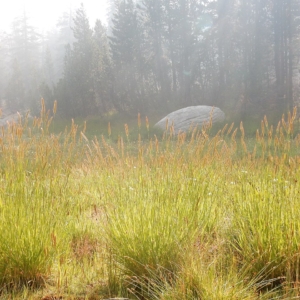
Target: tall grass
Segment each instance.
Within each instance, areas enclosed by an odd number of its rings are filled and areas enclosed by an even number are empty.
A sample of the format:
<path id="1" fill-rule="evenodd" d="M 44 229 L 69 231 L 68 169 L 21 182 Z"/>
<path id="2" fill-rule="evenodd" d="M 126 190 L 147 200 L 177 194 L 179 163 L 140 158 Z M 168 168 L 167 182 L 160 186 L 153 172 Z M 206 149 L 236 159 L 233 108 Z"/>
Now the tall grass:
<path id="1" fill-rule="evenodd" d="M 292 151 L 299 151 L 295 145 L 298 139 L 292 140 L 293 130 L 293 124 L 296 114 L 295 109 L 293 115 L 289 114 L 286 122 L 282 119 L 277 128 L 274 138 L 271 133 L 267 134 L 267 141 L 264 140 L 264 131 L 268 126 L 266 117 L 262 123 L 261 132 L 257 132 L 258 142 L 263 145 L 263 158 L 266 154 L 268 162 L 260 159 L 260 165 L 250 172 L 244 173 L 234 189 L 235 197 L 240 200 L 235 203 L 233 211 L 233 228 L 232 233 L 233 243 L 241 256 L 242 262 L 251 265 L 251 272 L 253 276 L 264 270 L 264 277 L 275 279 L 279 282 L 287 280 L 298 282 L 299 274 L 299 196 L 299 190 L 298 179 L 300 174 L 298 163 L 299 156 L 291 156 Z M 273 144 L 273 154 L 269 147 Z M 290 144 L 294 143 L 293 150 Z"/>
<path id="2" fill-rule="evenodd" d="M 1 160 L 0 179 L 1 183 L 0 214 L 1 218 L 0 229 L 0 283 L 7 288 L 24 286 L 42 286 L 49 278 L 50 270 L 56 260 L 66 251 L 61 247 L 68 230 L 68 218 L 63 210 L 70 209 L 71 205 L 67 199 L 69 192 L 66 187 L 70 170 L 70 165 L 76 156 L 70 154 L 74 148 L 72 142 L 64 143 L 59 141 L 59 136 L 50 135 L 48 130 L 51 123 L 51 119 L 42 101 L 41 117 L 32 119 L 33 125 L 29 126 L 30 121 L 28 115 L 22 120 L 21 115 L 17 123 L 9 123 L 6 128 L 2 128 L 1 141 Z"/>
<path id="3" fill-rule="evenodd" d="M 80 130 L 73 120 L 68 129 L 60 134 L 52 134 L 51 123 L 56 111 L 56 103 L 52 113 L 42 104 L 41 116 L 33 119 L 26 117 L 1 129 L 0 152 L 0 294 L 5 298 L 28 299 L 104 299 L 118 297 L 137 299 L 290 299 L 299 297 L 299 154 L 300 137 L 295 133 L 296 111 L 282 118 L 276 128 L 269 125 L 266 116 L 257 129 L 256 139 L 248 139 L 242 122 L 238 127 L 231 123 L 212 135 L 209 124 L 205 128 L 175 135 L 171 127 L 159 136 L 151 132 L 148 118 L 144 126 L 139 116 L 134 139 L 130 125 L 124 126 L 124 133 L 113 139 L 112 126 L 108 125 L 108 137 L 101 136 L 90 140 L 85 134 L 85 126 Z"/>
<path id="4" fill-rule="evenodd" d="M 22 182 L 20 178 L 16 178 L 16 182 L 8 182 L 2 187 L 5 191 L 1 198 L 1 206 L 0 255 L 0 273 L 1 283 L 16 286 L 23 284 L 29 285 L 42 284 L 46 279 L 54 258 L 58 251 L 58 241 L 56 232 L 62 221 L 60 217 L 59 207 L 51 205 L 51 200 L 45 195 L 45 191 L 40 187 L 27 186 L 26 182 Z"/>
<path id="5" fill-rule="evenodd" d="M 136 171 L 137 181 L 123 182 L 124 189 L 117 194 L 112 207 L 108 207 L 107 212 L 108 224 L 107 231 L 109 246 L 112 250 L 114 257 L 129 283 L 129 277 L 136 278 L 156 277 L 161 276 L 169 276 L 177 271 L 182 259 L 182 254 L 196 236 L 203 236 L 211 232 L 214 225 L 214 220 L 211 216 L 216 210 L 216 203 L 204 201 L 207 196 L 206 185 L 196 183 L 196 178 L 180 178 L 181 186 L 178 186 L 178 175 L 165 177 L 165 172 L 159 169 L 155 171 L 151 170 L 145 177 L 146 172 Z M 202 177 L 199 173 L 198 180 Z"/>

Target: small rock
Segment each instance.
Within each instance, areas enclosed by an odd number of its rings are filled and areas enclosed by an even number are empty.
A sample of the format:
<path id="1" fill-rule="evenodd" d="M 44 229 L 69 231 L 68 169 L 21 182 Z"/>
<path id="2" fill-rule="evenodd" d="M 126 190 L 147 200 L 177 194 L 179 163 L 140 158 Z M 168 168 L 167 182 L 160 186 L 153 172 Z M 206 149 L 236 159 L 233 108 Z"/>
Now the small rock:
<path id="1" fill-rule="evenodd" d="M 18 123 L 21 117 L 23 119 L 26 114 L 26 112 L 25 111 L 20 113 L 18 112 L 13 112 L 10 110 L 4 107 L 5 108 L 1 108 L 0 125 L 0 127 L 7 126 L 8 123 Z"/>

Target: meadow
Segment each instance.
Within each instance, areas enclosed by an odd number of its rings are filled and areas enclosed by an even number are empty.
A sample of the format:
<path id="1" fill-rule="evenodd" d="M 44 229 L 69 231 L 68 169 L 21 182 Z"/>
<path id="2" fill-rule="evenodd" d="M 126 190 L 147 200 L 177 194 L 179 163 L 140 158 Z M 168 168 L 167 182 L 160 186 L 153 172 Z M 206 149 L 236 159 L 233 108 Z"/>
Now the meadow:
<path id="1" fill-rule="evenodd" d="M 296 109 L 284 116 L 273 126 L 265 116 L 258 125 L 255 136 L 248 137 L 243 123 L 225 125 L 215 131 L 209 124 L 200 129 L 191 129 L 189 134 L 174 135 L 171 126 L 163 133 L 153 131 L 148 119 L 138 116 L 133 130 L 126 123 L 121 133 L 112 131 L 113 124 L 105 124 L 105 133 L 94 137 L 85 123 L 78 125 L 72 120 L 66 130 L 59 131 L 55 124 L 56 102 L 52 110 L 47 110 L 42 102 L 41 115 L 33 119 L 20 116 L 20 120 L 0 130 L 0 299 L 140 299 L 183 300 L 300 299 L 300 135 Z"/>

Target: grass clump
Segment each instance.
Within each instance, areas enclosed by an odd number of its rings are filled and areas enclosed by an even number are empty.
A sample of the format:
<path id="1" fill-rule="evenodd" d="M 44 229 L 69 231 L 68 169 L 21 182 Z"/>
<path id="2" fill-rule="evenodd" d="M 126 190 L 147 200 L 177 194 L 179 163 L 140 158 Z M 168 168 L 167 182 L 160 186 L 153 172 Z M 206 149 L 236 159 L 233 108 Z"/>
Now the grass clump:
<path id="1" fill-rule="evenodd" d="M 243 188 L 236 191 L 241 200 L 235 204 L 234 222 L 235 226 L 233 233 L 235 234 L 234 243 L 241 256 L 243 263 L 251 264 L 252 273 L 256 274 L 262 270 L 265 270 L 265 276 L 275 279 L 282 280 L 298 280 L 299 274 L 299 235 L 300 229 L 299 216 L 299 198 L 294 196 L 299 193 L 298 185 L 294 182 L 300 175 L 298 170 L 292 170 L 289 168 L 288 174 L 279 174 L 282 172 L 272 172 L 264 170 L 255 175 L 260 177 L 255 179 L 254 184 L 252 175 L 248 177 L 248 182 L 243 184 Z"/>
<path id="2" fill-rule="evenodd" d="M 142 176 L 135 182 L 124 182 L 127 191 L 121 191 L 116 197 L 114 206 L 107 208 L 107 214 L 108 224 L 107 228 L 108 244 L 112 252 L 113 257 L 120 269 L 126 283 L 131 283 L 130 277 L 137 284 L 136 279 L 151 282 L 153 278 L 161 278 L 162 282 L 177 272 L 182 259 L 182 253 L 195 237 L 196 234 L 204 236 L 212 226 L 209 214 L 213 213 L 214 203 L 208 203 L 204 201 L 205 187 L 185 178 L 177 178 L 178 173 L 167 177 L 159 168 L 146 171 L 137 170 L 136 174 L 142 173 L 147 179 L 146 183 Z M 181 188 L 178 185 L 178 181 L 182 180 Z"/>
<path id="3" fill-rule="evenodd" d="M 37 193 L 30 196 L 34 198 L 21 197 L 17 194 L 12 197 L 8 197 L 5 199 L 1 199 L 0 252 L 0 273 L 1 283 L 7 285 L 19 286 L 23 284 L 30 286 L 43 284 L 47 277 L 57 252 L 57 239 L 56 232 L 58 219 L 57 216 L 58 212 L 50 208 L 46 210 L 47 205 L 43 209 L 41 204 L 37 205 L 33 203 L 35 196 L 41 196 Z M 46 201 L 41 197 L 38 201 Z M 53 218 L 56 213 L 56 219 Z"/>
<path id="4" fill-rule="evenodd" d="M 58 142 L 59 137 L 54 137 L 47 133 L 51 120 L 42 102 L 42 110 L 40 118 L 34 118 L 32 127 L 28 126 L 29 121 L 28 116 L 22 121 L 21 116 L 18 123 L 8 124 L 7 128 L 2 128 L 1 143 L 1 161 L 0 184 L 1 193 L 0 200 L 0 284 L 3 290 L 17 289 L 23 286 L 30 288 L 44 286 L 50 278 L 51 270 L 54 265 L 66 252 L 63 246 L 63 242 L 68 234 L 68 217 L 64 214 L 64 210 L 72 208 L 68 199 L 69 190 L 65 188 L 69 174 L 67 166 L 68 160 L 62 160 L 61 156 L 64 146 Z M 65 202 L 60 202 L 61 198 L 65 198 Z"/>

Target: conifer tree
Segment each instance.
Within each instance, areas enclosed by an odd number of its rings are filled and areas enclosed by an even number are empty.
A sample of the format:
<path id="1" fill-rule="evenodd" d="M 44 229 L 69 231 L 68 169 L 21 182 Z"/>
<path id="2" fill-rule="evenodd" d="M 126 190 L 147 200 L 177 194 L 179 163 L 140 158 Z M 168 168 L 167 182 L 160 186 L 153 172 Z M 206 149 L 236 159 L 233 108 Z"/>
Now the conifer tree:
<path id="1" fill-rule="evenodd" d="M 112 92 L 112 69 L 111 60 L 109 52 L 109 44 L 107 36 L 106 29 L 102 24 L 100 20 L 96 20 L 93 35 L 93 52 L 92 73 L 93 83 L 95 94 L 95 101 L 100 113 L 104 113 L 109 111 L 114 106 L 111 100 Z"/>
<path id="2" fill-rule="evenodd" d="M 12 111 L 16 111 L 24 108 L 26 104 L 24 98 L 26 94 L 26 91 L 20 66 L 19 62 L 15 58 L 12 64 L 12 73 L 6 89 L 6 93 L 7 107 L 11 109 Z"/>
<path id="3" fill-rule="evenodd" d="M 28 108 L 30 105 L 29 101 L 31 101 L 29 94 L 36 93 L 38 88 L 39 83 L 37 82 L 39 77 L 38 74 L 40 71 L 39 67 L 40 47 L 40 36 L 36 31 L 34 27 L 30 26 L 28 17 L 24 11 L 24 14 L 18 18 L 15 19 L 12 25 L 12 31 L 9 36 L 10 46 L 9 50 L 11 59 L 9 63 L 11 67 L 11 77 L 6 90 L 8 103 L 7 105 L 15 109 L 19 109 Z"/>
<path id="4" fill-rule="evenodd" d="M 74 21 L 74 27 L 72 28 L 75 40 L 72 46 L 72 48 L 66 49 L 65 68 L 64 74 L 68 93 L 68 99 L 64 99 L 72 105 L 69 106 L 70 112 L 73 116 L 80 115 L 87 115 L 94 112 L 96 107 L 95 98 L 95 93 L 93 88 L 92 69 L 92 56 L 93 52 L 92 37 L 92 32 L 83 4 L 81 5 L 75 14 Z"/>
<path id="5" fill-rule="evenodd" d="M 125 0 L 116 3 L 116 11 L 112 20 L 113 25 L 110 38 L 110 45 L 112 53 L 114 76 L 114 82 L 113 86 L 114 90 L 114 94 L 113 101 L 116 108 L 123 111 L 136 110 L 141 110 L 143 107 L 143 92 L 144 86 L 143 77 L 141 73 L 141 67 L 143 58 L 141 48 L 143 44 L 142 36 L 143 32 L 138 21 L 137 11 L 133 0 Z"/>

